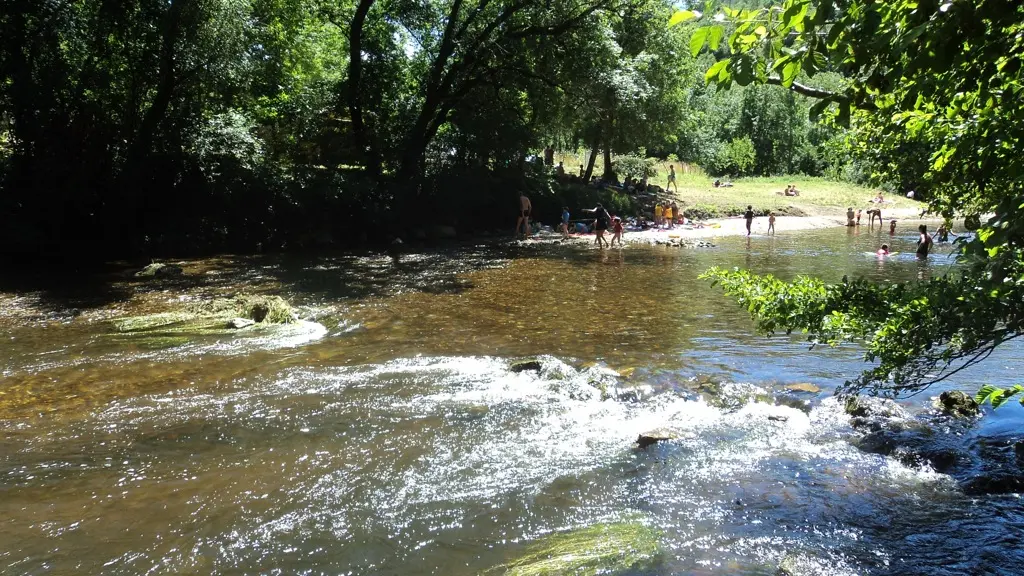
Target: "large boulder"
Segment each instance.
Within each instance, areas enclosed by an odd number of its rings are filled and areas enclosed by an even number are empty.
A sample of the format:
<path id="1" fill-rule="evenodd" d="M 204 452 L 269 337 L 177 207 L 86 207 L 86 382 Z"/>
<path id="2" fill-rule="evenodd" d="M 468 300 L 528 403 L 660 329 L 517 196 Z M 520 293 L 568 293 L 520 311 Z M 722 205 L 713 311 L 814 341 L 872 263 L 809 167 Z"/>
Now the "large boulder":
<path id="1" fill-rule="evenodd" d="M 937 403 L 940 410 L 946 414 L 955 417 L 970 417 L 977 416 L 979 412 L 979 405 L 974 399 L 963 392 L 958 390 L 941 392 Z"/>

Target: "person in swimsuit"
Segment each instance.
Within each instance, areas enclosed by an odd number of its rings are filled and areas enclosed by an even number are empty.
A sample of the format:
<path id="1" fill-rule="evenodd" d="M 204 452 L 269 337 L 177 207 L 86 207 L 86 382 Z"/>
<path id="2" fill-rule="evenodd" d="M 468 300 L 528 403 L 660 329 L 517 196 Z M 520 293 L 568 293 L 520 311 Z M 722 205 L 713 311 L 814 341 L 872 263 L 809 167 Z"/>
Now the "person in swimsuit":
<path id="1" fill-rule="evenodd" d="M 862 213 L 862 209 L 858 209 L 856 213 L 856 225 L 859 226 L 861 222 Z"/>
<path id="2" fill-rule="evenodd" d="M 767 233 L 774 235 L 775 233 L 775 225 L 776 217 L 773 211 L 769 215 L 769 221 L 768 219 L 769 225 Z"/>
<path id="3" fill-rule="evenodd" d="M 890 236 L 894 236 L 895 235 L 896 227 L 896 221 L 895 219 L 891 221 L 890 226 L 890 231 L 889 229 Z"/>
<path id="4" fill-rule="evenodd" d="M 672 219 L 670 224 L 670 228 L 675 226 L 673 225 L 678 222 L 679 214 L 679 208 L 676 202 L 672 200 L 671 207 L 671 217 Z"/>
<path id="5" fill-rule="evenodd" d="M 889 247 L 887 244 L 883 244 L 879 250 L 877 251 L 877 255 L 880 256 L 887 256 L 891 253 L 889 251 Z"/>
<path id="6" fill-rule="evenodd" d="M 851 227 L 855 226 L 855 213 L 852 207 L 849 207 L 846 214 L 847 218 L 847 227 Z"/>
<path id="7" fill-rule="evenodd" d="M 584 211 L 594 213 L 596 218 L 595 223 L 595 243 L 602 248 L 609 243 L 604 237 L 604 233 L 609 227 L 611 223 L 611 217 L 605 208 L 599 203 L 594 209 L 584 209 Z"/>
<path id="8" fill-rule="evenodd" d="M 674 165 L 670 165 L 670 172 L 668 177 L 668 181 L 666 187 L 666 191 L 671 187 L 675 187 L 675 191 L 678 192 L 678 187 L 676 183 L 676 174 L 674 169 Z"/>
<path id="9" fill-rule="evenodd" d="M 570 217 L 570 213 L 568 207 L 564 205 L 562 213 L 561 230 L 563 235 L 563 239 L 568 239 L 568 230 Z"/>
<path id="10" fill-rule="evenodd" d="M 927 258 L 928 254 L 933 242 L 931 237 L 927 232 L 927 226 L 923 224 L 919 226 L 919 234 L 918 247 L 916 253 L 919 258 Z"/>
<path id="11" fill-rule="evenodd" d="M 655 205 L 654 210 L 654 219 L 655 227 L 661 227 L 663 220 L 663 208 L 660 202 Z"/>
<path id="12" fill-rule="evenodd" d="M 752 222 L 754 217 L 754 213 L 751 205 L 748 205 L 747 209 L 744 216 L 746 223 L 747 236 L 751 236 L 751 232 Z"/>
<path id="13" fill-rule="evenodd" d="M 520 210 L 514 235 L 518 237 L 520 228 L 522 225 L 524 238 L 528 238 L 530 233 L 529 222 L 532 209 L 532 205 L 530 199 L 524 195 L 520 195 Z"/>

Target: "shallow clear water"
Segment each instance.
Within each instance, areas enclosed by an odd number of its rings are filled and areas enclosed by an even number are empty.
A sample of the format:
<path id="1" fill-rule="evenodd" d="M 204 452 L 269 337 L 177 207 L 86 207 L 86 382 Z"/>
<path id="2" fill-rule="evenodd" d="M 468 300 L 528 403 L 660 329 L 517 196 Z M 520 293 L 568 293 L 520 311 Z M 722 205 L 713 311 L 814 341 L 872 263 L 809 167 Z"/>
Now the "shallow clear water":
<path id="1" fill-rule="evenodd" d="M 912 257 L 914 236 L 851 230 L 826 230 L 768 237 L 721 239 L 715 249 L 634 247 L 613 251 L 543 245 L 481 246 L 406 253 L 398 264 L 386 255 L 226 258 L 189 263 L 189 279 L 151 283 L 106 281 L 55 291 L 9 290 L 0 296 L 0 572 L 17 574 L 70 573 L 182 573 L 479 574 L 512 559 L 543 534 L 616 519 L 637 518 L 660 530 L 663 556 L 637 574 L 773 574 L 783 557 L 796 558 L 807 574 L 1012 574 L 1021 566 L 1024 501 L 1017 495 L 966 497 L 952 477 L 860 451 L 848 442 L 854 431 L 829 392 L 863 368 L 857 347 L 809 350 L 800 337 L 760 338 L 743 310 L 696 276 L 712 265 L 743 267 L 788 277 L 807 272 L 834 281 L 845 275 L 896 281 L 942 274 L 951 264 L 944 246 L 925 263 Z M 182 302 L 240 291 L 273 291 L 313 311 L 309 322 L 254 337 L 208 336 L 167 346 L 111 334 L 110 317 L 172 309 Z M 1021 366 L 1021 347 L 1009 346 L 953 382 L 903 402 L 913 412 L 925 411 L 940 389 L 1012 383 Z M 957 443 L 1012 437 L 1024 422 L 1024 412 L 1014 403 L 961 432 Z M 657 393 L 639 403 L 605 399 L 590 385 L 604 366 L 632 373 L 626 385 L 648 384 Z M 680 438 L 639 451 L 633 446 L 639 432 L 671 427 Z M 543 355 L 542 373 L 511 373 L 509 358 Z M 883 261 L 869 255 L 884 241 L 905 252 Z M 809 412 L 771 401 L 774 395 L 810 403 Z M 822 394 L 792 393 L 785 386 L 813 382 Z M 707 383 L 725 383 L 717 403 L 700 390 Z"/>

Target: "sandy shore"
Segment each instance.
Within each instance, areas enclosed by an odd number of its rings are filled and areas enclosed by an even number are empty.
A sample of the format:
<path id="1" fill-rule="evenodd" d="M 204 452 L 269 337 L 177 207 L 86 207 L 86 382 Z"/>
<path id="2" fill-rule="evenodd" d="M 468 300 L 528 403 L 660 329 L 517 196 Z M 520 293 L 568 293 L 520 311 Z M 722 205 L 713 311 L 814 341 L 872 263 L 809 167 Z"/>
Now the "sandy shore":
<path id="1" fill-rule="evenodd" d="M 623 235 L 624 242 L 630 244 L 686 243 L 691 240 L 696 241 L 704 241 L 720 237 L 746 235 L 745 220 L 740 217 L 727 218 L 707 220 L 696 226 L 688 224 L 676 227 L 670 230 L 663 229 L 640 231 L 626 231 Z M 776 234 L 791 232 L 845 226 L 847 219 L 843 216 L 777 216 L 775 224 Z M 883 226 L 887 227 L 891 219 L 902 220 L 919 220 L 920 210 L 915 208 L 883 210 Z M 768 228 L 768 217 L 756 217 L 752 225 L 752 235 L 764 236 Z M 582 240 L 593 241 L 593 234 L 572 237 Z M 862 218 L 862 226 L 867 227 L 868 220 L 865 214 Z M 610 239 L 612 233 L 608 232 L 605 237 Z"/>

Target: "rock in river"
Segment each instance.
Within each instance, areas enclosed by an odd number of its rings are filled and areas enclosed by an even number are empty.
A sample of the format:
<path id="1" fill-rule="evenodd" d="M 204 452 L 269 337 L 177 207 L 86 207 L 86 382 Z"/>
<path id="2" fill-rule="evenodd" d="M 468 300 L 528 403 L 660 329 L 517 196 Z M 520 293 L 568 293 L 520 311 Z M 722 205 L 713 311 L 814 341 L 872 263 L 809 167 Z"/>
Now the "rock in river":
<path id="1" fill-rule="evenodd" d="M 671 440 L 677 437 L 674 433 L 668 430 L 661 429 L 658 429 L 642 433 L 637 438 L 636 443 L 639 448 L 645 448 L 660 441 Z"/>
<path id="2" fill-rule="evenodd" d="M 157 263 L 151 263 L 141 270 L 135 273 L 135 276 L 140 278 L 149 277 L 154 277 L 161 278 L 182 276 L 184 270 L 179 266 L 171 264 Z"/>
<path id="3" fill-rule="evenodd" d="M 243 329 L 255 325 L 256 321 L 251 319 L 238 317 L 231 320 L 227 323 L 227 327 L 233 329 Z"/>
<path id="4" fill-rule="evenodd" d="M 948 415 L 956 417 L 972 417 L 978 415 L 979 411 L 979 405 L 975 400 L 963 392 L 958 390 L 947 391 L 942 392 L 938 400 L 938 406 L 942 412 Z"/>
<path id="5" fill-rule="evenodd" d="M 510 371 L 514 373 L 520 373 L 529 371 L 536 372 L 540 372 L 542 368 L 542 364 L 539 360 L 533 359 L 528 360 L 515 361 L 510 366 Z"/>

